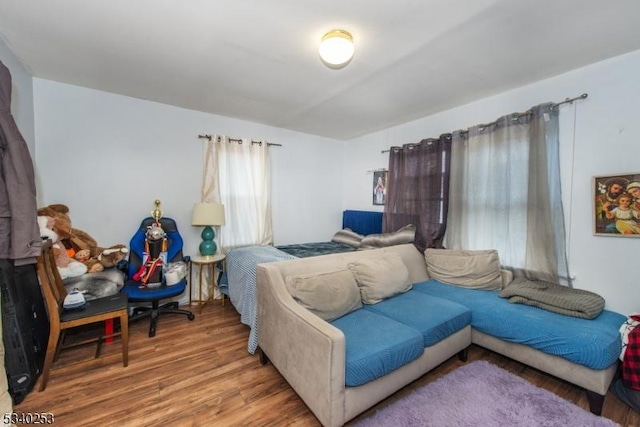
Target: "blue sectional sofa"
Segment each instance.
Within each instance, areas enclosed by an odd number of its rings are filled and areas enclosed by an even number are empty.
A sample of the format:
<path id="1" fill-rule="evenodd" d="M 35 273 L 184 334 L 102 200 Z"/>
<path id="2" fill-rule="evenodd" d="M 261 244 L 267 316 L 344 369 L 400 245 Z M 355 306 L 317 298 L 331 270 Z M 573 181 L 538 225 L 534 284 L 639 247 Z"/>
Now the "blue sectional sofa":
<path id="1" fill-rule="evenodd" d="M 400 245 L 380 249 L 299 259 L 258 265 L 257 276 L 259 344 L 262 363 L 270 360 L 324 426 L 340 426 L 456 354 L 463 356 L 469 345 L 475 343 L 582 387 L 587 391 L 592 412 L 600 414 L 607 390 L 616 371 L 621 344 L 618 329 L 626 317 L 606 310 L 593 320 L 579 319 L 520 304 L 512 304 L 499 296 L 499 290 L 480 290 L 445 284 L 429 278 L 425 257 L 411 245 Z M 374 304 L 349 304 L 348 312 L 327 320 L 322 308 L 312 307 L 293 290 L 291 283 L 299 283 L 327 273 L 347 270 L 360 260 L 368 260 L 369 265 L 393 265 L 399 276 L 406 275 L 411 289 L 389 296 Z M 511 279 L 510 274 L 502 271 L 499 287 L 507 286 Z M 392 260 L 401 259 L 401 265 L 388 263 Z M 394 276 L 382 275 L 393 282 Z"/>

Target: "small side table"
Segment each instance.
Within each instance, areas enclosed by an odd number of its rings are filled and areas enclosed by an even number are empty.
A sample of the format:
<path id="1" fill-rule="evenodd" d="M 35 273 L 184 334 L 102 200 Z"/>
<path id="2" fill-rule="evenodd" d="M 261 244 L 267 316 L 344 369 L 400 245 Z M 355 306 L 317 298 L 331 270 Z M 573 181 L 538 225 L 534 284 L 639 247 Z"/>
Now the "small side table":
<path id="1" fill-rule="evenodd" d="M 189 307 L 194 303 L 198 303 L 200 314 L 202 311 L 202 307 L 209 301 L 213 300 L 213 292 L 215 280 L 215 272 L 217 264 L 221 262 L 226 258 L 225 254 L 215 254 L 208 257 L 195 256 L 197 257 L 191 257 L 189 265 L 189 278 L 192 279 L 192 268 L 194 265 L 198 267 L 198 299 L 192 299 L 193 295 L 193 288 L 190 286 L 189 293 Z M 203 299 L 202 294 L 202 284 L 203 268 L 209 268 L 209 275 L 208 294 L 207 299 Z M 224 305 L 224 296 L 223 294 L 222 304 Z"/>

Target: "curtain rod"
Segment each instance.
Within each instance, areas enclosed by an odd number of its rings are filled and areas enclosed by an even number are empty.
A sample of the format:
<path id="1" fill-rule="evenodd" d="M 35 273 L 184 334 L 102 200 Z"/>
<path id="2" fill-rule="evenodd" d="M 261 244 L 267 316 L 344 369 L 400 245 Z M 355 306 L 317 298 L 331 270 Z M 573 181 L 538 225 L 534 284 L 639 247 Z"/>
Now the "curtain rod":
<path id="1" fill-rule="evenodd" d="M 210 142 L 212 139 L 212 135 L 208 134 L 203 134 L 205 135 L 198 135 L 199 140 L 200 139 L 208 139 Z M 242 139 L 239 139 L 229 138 L 230 141 L 242 143 Z M 267 143 L 267 146 L 282 146 L 282 144 L 272 143 Z M 252 144 L 262 144 L 262 142 L 260 141 L 251 141 Z M 218 142 L 220 142 L 220 138 L 218 135 Z"/>
<path id="2" fill-rule="evenodd" d="M 567 98 L 563 101 L 554 104 L 557 106 L 568 103 L 571 104 L 575 101 L 585 99 L 588 97 L 588 93 L 584 93 L 574 98 Z M 530 111 L 529 111 L 522 113 L 518 114 L 517 118 L 526 115 L 530 113 Z M 494 124 L 497 123 L 496 121 L 480 125 L 483 126 L 489 126 Z M 381 153 L 386 153 L 390 152 L 390 149 L 386 150 L 382 150 Z M 463 130 L 463 132 L 468 131 L 468 128 L 467 130 Z"/>
<path id="3" fill-rule="evenodd" d="M 571 104 L 575 101 L 583 99 L 585 99 L 589 96 L 588 95 L 587 93 L 584 93 L 579 96 L 572 98 L 567 98 L 563 101 L 558 103 L 556 103 L 556 105 L 560 105 L 568 103 Z"/>

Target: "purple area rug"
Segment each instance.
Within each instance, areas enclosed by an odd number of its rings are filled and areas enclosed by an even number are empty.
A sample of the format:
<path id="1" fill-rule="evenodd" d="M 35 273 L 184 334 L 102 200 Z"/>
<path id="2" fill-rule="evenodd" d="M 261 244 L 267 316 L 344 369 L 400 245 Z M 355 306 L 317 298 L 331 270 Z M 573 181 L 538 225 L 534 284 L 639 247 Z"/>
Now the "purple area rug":
<path id="1" fill-rule="evenodd" d="M 620 426 L 611 420 L 597 416 L 571 403 L 544 389 L 537 387 L 525 380 L 486 361 L 475 361 L 457 369 L 441 378 L 412 392 L 406 397 L 396 401 L 379 410 L 369 417 L 357 421 L 352 425 L 361 427 L 370 426 L 404 426 L 445 427 L 460 426 L 479 427 L 490 426 L 549 427 L 556 426 L 560 427 L 579 426 L 583 427 Z"/>

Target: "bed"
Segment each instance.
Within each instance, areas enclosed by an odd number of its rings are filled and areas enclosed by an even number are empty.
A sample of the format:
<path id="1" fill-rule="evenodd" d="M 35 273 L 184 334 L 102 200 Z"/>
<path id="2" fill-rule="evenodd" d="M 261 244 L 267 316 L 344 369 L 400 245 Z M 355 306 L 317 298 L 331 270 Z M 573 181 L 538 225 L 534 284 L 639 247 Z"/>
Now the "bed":
<path id="1" fill-rule="evenodd" d="M 258 264 L 298 258 L 353 251 L 358 248 L 337 242 L 332 241 L 328 242 L 318 242 L 279 246 L 252 246 L 235 249 L 226 254 L 226 267 L 219 280 L 220 291 L 229 298 L 232 304 L 241 316 L 241 322 L 251 328 L 247 348 L 250 354 L 254 354 L 257 349 L 259 327 L 257 323 L 256 288 L 256 268 Z M 354 233 L 365 236 L 379 234 L 382 229 L 382 212 L 351 210 L 345 210 L 343 213 L 342 230 L 348 229 Z"/>
<path id="2" fill-rule="evenodd" d="M 343 212 L 342 230 L 349 229 L 354 233 L 364 236 L 382 233 L 382 212 L 347 210 Z M 327 254 L 349 252 L 357 249 L 356 247 L 334 241 L 328 241 L 276 246 L 277 249 L 299 258 L 323 255 Z"/>

